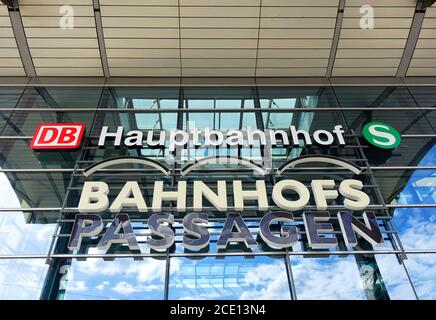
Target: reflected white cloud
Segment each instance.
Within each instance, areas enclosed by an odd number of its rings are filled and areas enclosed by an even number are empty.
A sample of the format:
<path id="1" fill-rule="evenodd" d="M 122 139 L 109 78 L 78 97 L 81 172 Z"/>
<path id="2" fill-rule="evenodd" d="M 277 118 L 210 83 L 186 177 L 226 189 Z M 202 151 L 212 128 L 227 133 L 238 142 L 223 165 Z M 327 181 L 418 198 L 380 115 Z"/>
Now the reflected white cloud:
<path id="1" fill-rule="evenodd" d="M 68 290 L 72 292 L 83 292 L 88 290 L 87 285 L 86 287 L 85 281 L 77 281 L 68 286 Z"/>
<path id="2" fill-rule="evenodd" d="M 30 214 L 25 213 L 22 211 L 7 211 L 0 214 L 0 254 L 41 253 L 47 253 L 51 238 L 55 225 L 53 224 L 32 224 L 25 220 L 30 218 Z M 21 208 L 20 202 L 8 178 L 4 173 L 0 173 L 0 208 Z"/>
<path id="3" fill-rule="evenodd" d="M 383 279 L 385 285 L 388 291 L 390 299 L 397 300 L 412 300 L 416 298 L 414 294 L 406 273 L 403 266 L 399 263 L 397 257 L 394 255 L 375 255 L 375 258 Z"/>
<path id="4" fill-rule="evenodd" d="M 434 209 L 420 208 L 409 208 L 405 209 L 396 209 L 394 213 L 394 221 L 400 233 L 401 242 L 406 249 L 415 249 L 436 248 L 436 217 L 433 213 Z"/>
<path id="5" fill-rule="evenodd" d="M 165 261 L 151 258 L 147 258 L 140 261 L 134 261 L 131 259 L 125 258 L 127 259 L 118 259 L 112 262 L 110 261 L 104 262 L 100 259 L 87 259 L 86 261 L 75 263 L 73 261 L 73 269 L 75 273 L 81 273 L 90 275 L 93 274 L 100 274 L 106 276 L 120 276 L 135 277 L 137 282 L 142 283 L 149 283 L 155 280 L 164 281 L 165 275 Z"/>
<path id="6" fill-rule="evenodd" d="M 408 208 L 406 209 L 396 209 L 394 213 L 394 221 L 398 230 L 403 247 L 407 249 L 436 249 L 436 217 L 432 208 Z M 408 259 L 404 262 L 407 267 L 415 289 L 420 299 L 436 299 L 436 254 L 408 254 Z"/>
<path id="7" fill-rule="evenodd" d="M 254 300 L 277 300 L 290 298 L 285 292 L 289 292 L 289 286 L 284 264 L 276 262 L 272 264 L 262 264 L 255 268 L 248 270 L 245 276 L 245 281 L 253 288 L 242 293 L 239 299 Z"/>
<path id="8" fill-rule="evenodd" d="M 0 298 L 3 299 L 13 300 L 17 299 L 22 300 L 32 300 L 39 299 L 44 281 L 47 268 L 47 266 L 44 259 L 35 259 L 29 260 L 0 260 Z"/>
<path id="9" fill-rule="evenodd" d="M 27 221 L 31 216 L 21 211 L 7 211 L 0 214 L 0 254 L 4 255 L 11 254 L 47 254 L 55 224 L 32 224 Z M 0 299 L 39 299 L 48 267 L 45 263 L 45 259 L 33 260 L 2 260 L 0 263 Z M 0 208 L 21 208 L 20 202 L 8 178 L 4 173 L 0 173 Z"/>
<path id="10" fill-rule="evenodd" d="M 393 213 L 393 220 L 399 233 L 400 239 L 402 244 L 405 249 L 436 249 L 436 221 L 435 208 L 396 208 Z M 405 263 L 418 296 L 421 299 L 436 299 L 436 254 L 408 254 L 408 258 Z M 415 170 L 398 197 L 398 203 L 421 203 L 434 204 L 436 199 L 436 172 L 433 170 Z M 432 166 L 436 165 L 436 145 L 434 145 L 421 160 L 418 166 Z"/>
<path id="11" fill-rule="evenodd" d="M 187 258 L 177 258 L 171 259 L 171 266 L 173 266 L 173 260 L 178 260 L 177 266 L 179 270 L 171 270 L 170 285 L 170 299 L 180 299 L 184 300 L 197 299 L 290 299 L 290 293 L 285 269 L 284 260 L 281 258 L 258 257 L 254 258 L 236 257 L 229 257 L 221 258 L 209 257 L 199 260 L 191 260 Z"/>
<path id="12" fill-rule="evenodd" d="M 92 258 L 84 261 L 73 260 L 67 279 L 67 286 L 65 295 L 65 299 L 86 299 L 90 298 L 97 299 L 162 299 L 163 297 L 166 261 L 149 258 L 136 261 L 129 258 L 107 261 Z M 69 289 L 70 287 L 75 288 L 79 282 L 85 282 L 89 287 L 86 293 L 82 295 Z"/>
<path id="13" fill-rule="evenodd" d="M 103 282 L 95 287 L 96 289 L 101 291 L 105 289 L 109 284 L 110 286 L 110 282 L 108 281 L 103 281 Z"/>
<path id="14" fill-rule="evenodd" d="M 340 299 L 347 300 L 358 300 L 365 299 L 365 296 L 357 265 L 353 257 L 341 257 L 333 256 L 326 258 L 305 258 L 304 257 L 291 257 L 292 270 L 296 288 L 298 299 L 310 300 L 314 299 L 319 300 L 336 300 Z"/>

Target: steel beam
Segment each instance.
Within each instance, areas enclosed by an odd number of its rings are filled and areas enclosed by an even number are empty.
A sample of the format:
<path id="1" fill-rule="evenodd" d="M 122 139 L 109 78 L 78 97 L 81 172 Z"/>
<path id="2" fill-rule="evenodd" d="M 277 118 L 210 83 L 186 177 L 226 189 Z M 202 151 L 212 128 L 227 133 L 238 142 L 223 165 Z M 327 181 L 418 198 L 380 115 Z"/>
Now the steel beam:
<path id="1" fill-rule="evenodd" d="M 408 38 L 406 44 L 397 72 L 396 77 L 405 77 L 412 59 L 420 33 L 422 25 L 424 20 L 426 9 L 429 5 L 429 2 L 435 2 L 433 1 L 418 1 L 412 23 Z"/>
<path id="2" fill-rule="evenodd" d="M 13 5 L 13 0 L 1 0 L 1 1 L 3 4 L 9 6 L 7 7 L 12 7 Z"/>
<path id="3" fill-rule="evenodd" d="M 425 8 L 431 7 L 436 1 L 436 0 L 418 0 L 418 3 L 421 3 L 422 7 Z"/>
<path id="4" fill-rule="evenodd" d="M 29 47 L 28 46 L 27 40 L 24 29 L 18 4 L 18 0 L 2 1 L 3 3 L 7 2 L 8 3 L 9 14 L 13 31 L 22 62 L 23 66 L 28 77 L 35 77 L 36 73 L 33 62 Z"/>
<path id="5" fill-rule="evenodd" d="M 340 37 L 341 30 L 344 13 L 345 5 L 346 0 L 340 0 L 339 3 L 338 7 L 338 11 L 335 28 L 332 44 L 328 63 L 326 73 L 326 77 L 331 77 L 336 57 L 337 50 Z"/>
<path id="6" fill-rule="evenodd" d="M 94 15 L 95 19 L 96 29 L 98 42 L 103 72 L 105 78 L 108 78 L 110 75 L 106 50 L 103 31 L 101 15 L 99 0 L 93 0 Z"/>

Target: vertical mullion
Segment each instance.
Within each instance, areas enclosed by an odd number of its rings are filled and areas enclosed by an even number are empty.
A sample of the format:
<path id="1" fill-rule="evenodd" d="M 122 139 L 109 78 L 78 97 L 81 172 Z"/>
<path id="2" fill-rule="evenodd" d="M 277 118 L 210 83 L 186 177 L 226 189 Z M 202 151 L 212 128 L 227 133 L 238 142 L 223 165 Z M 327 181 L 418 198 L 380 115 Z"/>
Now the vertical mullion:
<path id="1" fill-rule="evenodd" d="M 58 239 L 56 236 L 60 228 L 60 221 L 56 225 L 55 229 L 50 246 L 47 253 L 46 262 L 50 266 L 45 277 L 44 283 L 43 287 L 41 291 L 40 299 L 55 299 L 53 290 L 54 281 L 58 275 L 53 273 L 59 270 L 53 266 L 53 261 L 51 257 L 52 250 L 56 250 L 56 247 L 58 243 Z M 78 161 L 76 161 L 74 168 L 73 173 L 70 178 L 69 184 L 67 188 L 59 215 L 59 220 L 61 220 L 65 217 L 65 209 L 67 205 L 71 187 L 76 177 L 75 174 L 80 165 Z M 98 106 L 94 114 L 93 120 L 89 132 L 91 133 L 95 125 L 98 113 L 98 110 L 105 101 L 104 96 L 106 91 L 106 87 L 104 84 L 101 89 L 101 92 L 99 101 Z M 78 160 L 85 160 L 87 148 L 91 141 L 90 137 L 86 142 L 86 146 L 83 147 L 80 155 L 78 158 Z"/>
<path id="2" fill-rule="evenodd" d="M 165 272 L 164 295 L 164 300 L 168 300 L 169 298 L 169 288 L 171 260 L 170 256 L 169 255 L 169 249 L 167 249 L 166 254 L 166 268 Z M 183 109 L 184 105 L 184 98 L 183 89 L 181 86 L 180 89 L 179 93 L 178 110 Z M 177 115 L 177 129 L 182 130 L 183 128 L 183 112 L 178 112 Z M 172 176 L 171 183 L 171 187 L 174 187 L 176 182 L 176 176 L 174 173 L 177 167 L 177 161 L 174 161 L 173 164 Z M 176 160 L 178 159 L 177 154 L 175 158 Z M 177 149 L 174 151 L 177 152 Z M 172 206 L 172 203 L 169 205 Z"/>
<path id="3" fill-rule="evenodd" d="M 285 263 L 287 276 L 289 288 L 290 290 L 290 295 L 292 300 L 297 300 L 296 288 L 295 283 L 293 276 L 291 263 L 290 260 L 289 251 L 290 250 L 286 249 Z"/>

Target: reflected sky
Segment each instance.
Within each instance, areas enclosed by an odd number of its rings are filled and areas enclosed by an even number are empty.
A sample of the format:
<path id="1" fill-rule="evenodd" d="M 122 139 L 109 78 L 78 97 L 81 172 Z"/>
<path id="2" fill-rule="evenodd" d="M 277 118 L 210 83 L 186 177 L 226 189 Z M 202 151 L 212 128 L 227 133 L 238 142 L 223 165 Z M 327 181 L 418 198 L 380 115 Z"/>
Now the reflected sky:
<path id="1" fill-rule="evenodd" d="M 398 196 L 396 201 L 400 204 L 417 204 L 415 203 L 424 204 L 436 204 L 436 170 L 415 170 L 415 171 L 410 178 L 404 188 Z M 427 153 L 417 166 L 421 167 L 436 166 L 436 145 L 434 145 Z"/>
<path id="2" fill-rule="evenodd" d="M 416 254 L 412 255 L 410 254 L 405 262 L 408 269 L 414 286 L 420 299 L 429 300 L 436 300 L 436 254 Z"/>
<path id="3" fill-rule="evenodd" d="M 269 300 L 282 299 L 290 299 L 290 294 L 286 272 L 283 258 L 272 258 L 263 256 L 251 257 L 229 257 L 211 257 L 195 260 L 187 258 L 172 258 L 170 270 L 171 272 L 170 278 L 169 299 L 176 299 L 190 300 L 199 299 L 219 299 L 240 300 L 246 299 L 250 300 L 263 299 Z"/>
<path id="4" fill-rule="evenodd" d="M 375 255 L 375 259 L 379 268 L 385 285 L 389 295 L 390 299 L 395 300 L 411 300 L 415 299 L 415 296 L 413 290 L 403 266 L 399 262 L 395 255 Z"/>
<path id="5" fill-rule="evenodd" d="M 169 299 L 290 299 L 284 259 L 259 256 L 250 258 L 243 257 L 207 258 L 200 259 L 172 258 L 170 266 Z M 101 259 L 73 260 L 71 266 L 67 266 L 66 277 L 62 280 L 59 298 L 64 299 L 163 299 L 166 261 L 150 258 L 139 261 L 120 259 L 105 262 Z M 291 256 L 291 263 L 298 299 L 365 299 L 365 281 L 359 274 L 360 270 L 353 256 L 345 257 L 332 256 L 322 259 Z M 0 216 L 0 254 L 47 253 L 55 224 L 32 223 L 31 216 L 23 211 L 3 212 Z M 44 282 L 47 266 L 44 259 L 28 260 L 0 260 L 0 299 L 38 299 Z M 436 218 L 433 208 L 402 208 L 394 210 L 393 216 L 403 245 L 406 249 L 436 249 Z M 409 254 L 406 264 L 419 298 L 424 299 L 436 299 L 436 255 Z M 432 170 L 415 170 L 397 199 L 399 204 L 416 203 L 436 204 L 436 173 Z M 412 299 L 414 295 L 403 268 L 394 255 L 375 255 L 376 260 L 391 299 Z M 22 204 L 8 178 L 4 173 L 0 173 L 0 208 L 21 208 Z M 420 162 L 419 166 L 436 166 L 436 146 L 434 146 Z"/>
<path id="6" fill-rule="evenodd" d="M 66 276 L 60 285 L 64 290 L 60 292 L 59 299 L 65 299 L 82 300 L 93 299 L 97 300 L 104 299 L 120 299 L 151 300 L 159 300 L 164 298 L 164 285 L 166 261 L 152 258 L 146 258 L 142 260 L 135 260 L 128 258 L 105 261 L 102 259 L 88 259 L 84 261 L 73 260 L 71 266 L 67 266 L 64 272 Z"/>
<path id="7" fill-rule="evenodd" d="M 9 260 L 0 259 L 0 300 L 36 300 L 40 298 L 41 293 L 48 267 L 45 263 L 45 259 L 31 259 Z"/>
<path id="8" fill-rule="evenodd" d="M 400 239 L 405 249 L 436 249 L 436 217 L 434 208 L 408 208 L 406 209 L 396 209 L 394 214 L 396 226 L 399 231 Z M 408 269 L 414 285 L 420 299 L 436 299 L 436 254 L 408 254 L 408 258 L 405 262 Z"/>
<path id="9" fill-rule="evenodd" d="M 48 252 L 51 236 L 54 232 L 55 224 L 40 224 L 31 223 L 31 213 L 26 213 L 22 211 L 8 211 L 0 213 L 0 254 L 17 254 L 22 253 L 45 254 Z M 7 177 L 4 173 L 0 173 L 0 208 L 21 208 L 20 202 L 14 190 Z"/>
<path id="10" fill-rule="evenodd" d="M 54 231 L 55 224 L 35 224 L 29 223 L 30 215 L 20 211 L 12 212 L 0 212 L 0 255 L 22 254 L 26 253 L 30 254 L 47 254 L 51 238 Z M 39 299 L 40 294 L 48 267 L 45 263 L 45 259 L 28 259 L 24 260 L 0 260 L 0 299 L 22 299 L 26 300 Z M 20 208 L 20 202 L 15 192 L 8 179 L 4 173 L 0 173 L 0 208 Z"/>
<path id="11" fill-rule="evenodd" d="M 324 258 L 306 258 L 298 256 L 291 256 L 291 262 L 292 270 L 296 288 L 297 296 L 298 300 L 364 300 L 365 296 L 362 283 L 359 275 L 359 271 L 354 257 L 344 257 L 332 256 Z"/>
<path id="12" fill-rule="evenodd" d="M 436 221 L 435 208 L 396 208 L 393 213 L 395 225 L 399 232 L 401 242 L 406 249 L 436 249 Z M 423 254 L 417 255 L 413 254 L 409 254 L 406 263 L 413 283 L 420 299 L 436 299 L 436 254 Z M 398 197 L 398 203 L 419 203 L 436 204 L 436 170 L 416 170 L 411 177 Z M 429 151 L 420 162 L 419 166 L 436 166 L 436 144 Z"/>
<path id="13" fill-rule="evenodd" d="M 399 232 L 402 243 L 405 248 L 412 249 L 436 249 L 436 221 L 435 208 L 396 208 L 393 212 L 394 222 Z M 436 173 L 433 169 L 430 174 L 425 170 L 416 170 L 412 175 L 404 188 L 398 196 L 398 202 L 401 204 L 407 204 L 409 199 L 413 198 L 412 203 L 421 203 L 432 204 L 436 203 Z M 436 165 L 436 144 L 426 155 L 419 164 L 419 166 L 432 166 Z"/>
<path id="14" fill-rule="evenodd" d="M 291 265 L 297 293 L 297 298 L 305 300 L 360 300 L 371 299 L 376 284 L 381 282 L 375 278 L 374 266 L 367 264 L 358 265 L 355 256 L 352 255 L 348 256 L 335 256 L 316 258 L 296 256 L 291 256 Z M 400 299 L 414 299 L 413 291 L 404 269 L 398 262 L 395 255 L 375 255 L 375 260 L 388 295 L 390 299 L 396 300 Z"/>

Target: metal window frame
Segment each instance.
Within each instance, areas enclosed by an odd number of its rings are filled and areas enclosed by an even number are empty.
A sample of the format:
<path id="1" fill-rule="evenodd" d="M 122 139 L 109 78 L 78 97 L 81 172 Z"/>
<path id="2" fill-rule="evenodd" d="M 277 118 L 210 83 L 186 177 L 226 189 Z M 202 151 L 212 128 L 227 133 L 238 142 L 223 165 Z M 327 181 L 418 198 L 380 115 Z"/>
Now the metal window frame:
<path id="1" fill-rule="evenodd" d="M 368 251 L 343 251 L 339 250 L 329 251 L 298 251 L 294 252 L 288 250 L 276 252 L 221 252 L 199 253 L 183 253 L 141 254 L 132 253 L 124 254 L 105 254 L 101 255 L 76 253 L 67 254 L 52 252 L 53 247 L 57 239 L 67 236 L 56 230 L 52 237 L 52 242 L 47 254 L 32 254 L 0 255 L 0 259 L 44 259 L 48 262 L 55 262 L 61 259 L 114 258 L 130 258 L 137 259 L 149 257 L 166 257 L 164 298 L 169 299 L 169 277 L 172 257 L 197 257 L 254 256 L 283 256 L 286 268 L 290 293 L 292 298 L 296 298 L 295 287 L 295 282 L 292 277 L 291 256 L 323 256 L 338 255 L 342 256 L 353 255 L 366 255 L 393 254 L 397 256 L 412 254 L 436 254 L 436 249 L 424 249 L 408 250 L 400 247 L 400 249 Z M 183 109 L 183 88 L 187 87 L 186 82 L 177 84 L 180 88 L 179 107 L 175 109 L 147 110 L 104 108 L 105 104 L 101 104 L 96 108 L 38 108 L 33 109 L 19 108 L 8 109 L 15 112 L 83 112 L 94 113 L 93 129 L 97 116 L 105 112 L 113 112 L 117 114 L 125 112 L 152 113 L 177 112 L 177 118 L 178 128 L 182 128 L 183 113 L 198 112 L 237 112 L 241 115 L 245 112 L 255 112 L 258 127 L 263 128 L 262 112 L 325 112 L 336 111 L 343 116 L 346 110 L 354 111 L 371 110 L 378 111 L 429 110 L 433 112 L 436 108 L 398 108 L 379 107 L 359 108 L 295 108 L 272 110 L 268 108 L 261 108 L 258 98 L 258 92 L 255 93 L 255 109 L 240 108 L 224 109 Z M 66 195 L 62 207 L 58 208 L 1 208 L 0 212 L 31 212 L 35 214 L 46 212 L 59 212 L 60 216 L 56 223 L 57 227 L 61 224 L 70 222 L 61 215 L 65 213 L 72 213 L 77 212 L 77 208 L 71 208 L 66 206 L 68 195 Z M 0 172 L 21 173 L 44 173 L 67 172 L 72 173 L 68 190 L 75 188 L 71 184 L 72 180 L 78 178 L 82 170 L 79 165 L 83 163 L 78 160 L 74 168 L 66 169 L 0 169 Z M 388 214 L 382 217 L 383 220 L 390 219 L 389 210 L 397 208 L 436 208 L 436 204 L 384 204 L 371 206 L 367 209 L 377 209 L 384 210 Z M 436 166 L 421 167 L 417 166 L 371 166 L 367 164 L 364 168 L 370 171 L 364 174 L 372 175 L 372 170 L 435 170 Z M 146 170 L 130 169 L 106 170 L 105 174 L 121 172 L 127 174 L 141 172 L 145 174 Z M 101 96 L 106 92 L 105 88 L 112 88 L 118 85 L 106 85 L 111 79 L 102 82 L 95 81 L 91 86 L 102 87 Z M 403 134 L 402 138 L 421 138 L 425 137 L 432 138 L 436 137 L 436 133 L 431 134 Z M 387 79 L 383 86 L 390 85 L 410 87 L 410 84 L 396 80 L 390 83 Z M 290 84 L 280 79 L 280 81 L 271 81 L 264 86 L 289 86 Z M 342 80 L 328 83 L 328 84 L 313 83 L 312 86 L 343 86 Z M 4 136 L 0 139 L 9 140 L 19 139 L 23 140 L 32 138 L 30 136 Z M 389 236 L 395 236 L 399 233 L 394 228 L 383 233 Z M 82 86 L 75 81 L 67 85 L 58 85 L 66 87 Z M 171 178 L 173 187 L 178 174 L 176 170 Z M 246 85 L 253 88 L 257 91 L 259 87 L 258 80 L 256 80 L 257 87 L 252 83 Z M 304 81 L 293 79 L 300 82 L 299 86 L 308 85 L 309 80 Z M 326 170 L 326 168 L 312 167 L 304 170 Z M 93 148 L 88 146 L 82 150 L 83 155 Z M 352 133 L 349 137 L 357 138 L 361 135 Z M 344 206 L 332 206 L 332 209 L 342 209 Z M 176 209 L 167 206 L 166 211 L 173 211 Z M 148 84 L 138 84 L 138 87 L 151 86 Z M 235 81 L 233 86 L 239 86 L 242 84 Z M 353 149 L 360 150 L 358 146 L 353 145 Z M 361 86 L 361 82 L 350 85 Z M 30 86 L 41 87 L 46 85 L 30 85 Z M 127 80 L 124 86 L 131 86 Z M 307 206 L 307 211 L 315 206 Z M 413 284 L 409 276 L 409 282 L 413 288 Z M 190 85 L 197 86 L 193 80 Z M 424 82 L 420 85 L 428 85 L 428 82 Z M 247 210 L 256 208 L 247 206 Z M 90 136 L 88 141 L 96 137 Z M 271 205 L 270 209 L 277 209 Z M 222 86 L 227 86 L 223 81 Z M 436 79 L 432 86 L 436 85 Z"/>

